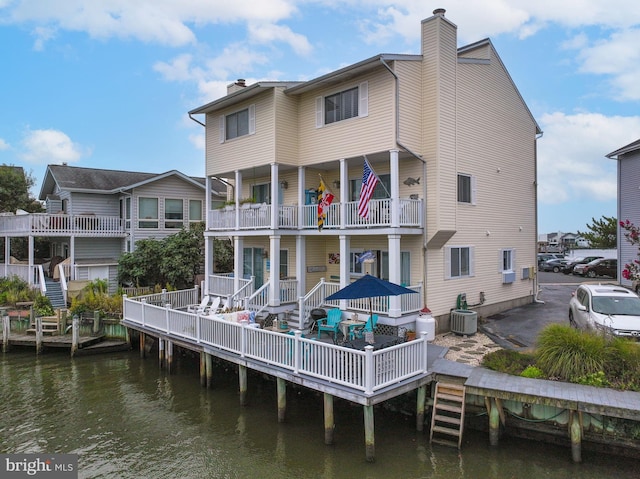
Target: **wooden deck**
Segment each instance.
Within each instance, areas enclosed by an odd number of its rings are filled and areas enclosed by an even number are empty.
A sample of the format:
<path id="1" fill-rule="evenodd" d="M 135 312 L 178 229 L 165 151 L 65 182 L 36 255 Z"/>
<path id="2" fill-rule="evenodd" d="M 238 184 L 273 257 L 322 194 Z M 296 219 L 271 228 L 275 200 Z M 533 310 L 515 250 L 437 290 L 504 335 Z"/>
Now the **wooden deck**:
<path id="1" fill-rule="evenodd" d="M 42 344 L 44 348 L 52 348 L 71 349 L 72 345 L 72 335 L 43 335 Z M 23 334 L 11 333 L 8 340 L 10 346 L 36 347 L 36 337 L 32 334 Z M 78 340 L 78 346 L 79 350 L 98 345 L 104 341 L 104 336 L 100 336 L 80 337 Z"/>

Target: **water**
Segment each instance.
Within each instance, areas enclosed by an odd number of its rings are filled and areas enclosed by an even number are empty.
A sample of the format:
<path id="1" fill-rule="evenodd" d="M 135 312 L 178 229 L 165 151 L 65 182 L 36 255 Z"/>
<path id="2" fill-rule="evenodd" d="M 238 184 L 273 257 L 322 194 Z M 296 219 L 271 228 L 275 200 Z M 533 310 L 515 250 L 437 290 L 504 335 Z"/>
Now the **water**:
<path id="1" fill-rule="evenodd" d="M 535 479 L 548 478 L 615 479 L 640 477 L 633 460 L 583 453 L 583 464 L 572 464 L 570 451 L 565 448 L 504 437 L 498 447 L 489 447 L 487 433 L 466 431 L 463 451 L 428 444 L 428 432 L 416 432 L 414 418 L 376 408 L 376 463 L 365 462 L 362 410 L 338 399 L 335 403 L 335 445 L 324 445 L 322 396 L 288 387 L 287 422 L 278 424 L 275 385 L 259 376 L 249 374 L 249 405 L 241 407 L 238 399 L 237 374 L 231 369 L 216 365 L 214 389 L 200 388 L 197 362 L 184 359 L 178 364 L 178 372 L 170 375 L 159 369 L 156 358 L 140 359 L 137 352 L 69 359 L 68 354 L 49 353 L 37 358 L 32 350 L 11 352 L 0 356 L 0 452 L 5 453 L 70 453 L 79 455 L 79 478 L 297 478 L 358 478 Z"/>

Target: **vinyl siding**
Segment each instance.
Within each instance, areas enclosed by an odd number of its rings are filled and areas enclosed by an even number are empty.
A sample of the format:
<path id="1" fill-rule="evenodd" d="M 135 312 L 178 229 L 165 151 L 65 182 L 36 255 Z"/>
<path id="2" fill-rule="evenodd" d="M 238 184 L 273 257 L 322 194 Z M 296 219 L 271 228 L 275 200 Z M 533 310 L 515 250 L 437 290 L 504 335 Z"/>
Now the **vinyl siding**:
<path id="1" fill-rule="evenodd" d="M 68 214 L 76 215 L 87 214 L 94 214 L 98 216 L 119 216 L 119 200 L 116 195 L 106 194 L 72 193 L 69 203 L 69 209 Z"/>
<path id="2" fill-rule="evenodd" d="M 299 128 L 299 152 L 301 165 L 310 165 L 344 158 L 361 156 L 368 153 L 395 148 L 394 127 L 394 110 L 395 94 L 393 78 L 383 66 L 371 73 L 354 79 L 350 82 L 307 93 L 301 96 L 299 108 L 300 113 Z M 316 128 L 316 98 L 326 96 L 358 86 L 364 81 L 368 82 L 368 116 L 348 119 Z"/>
<path id="3" fill-rule="evenodd" d="M 264 165 L 276 161 L 275 153 L 274 116 L 274 90 L 268 90 L 245 102 L 240 103 L 230 108 L 207 114 L 206 121 L 206 174 L 214 176 L 234 171 L 238 169 Z M 255 134 L 243 136 L 220 143 L 219 123 L 221 115 L 231 114 L 249 107 L 253 103 L 255 107 Z"/>
<path id="4" fill-rule="evenodd" d="M 640 177 L 640 151 L 637 151 L 621 156 L 618 161 L 618 220 L 621 221 L 629 220 L 636 225 L 640 225 L 640 192 L 637 179 Z M 619 269 L 621 270 L 625 264 L 638 259 L 638 247 L 631 244 L 624 236 L 624 231 L 618 227 L 618 244 Z M 621 284 L 631 287 L 632 281 L 627 280 L 619 276 Z"/>
<path id="5" fill-rule="evenodd" d="M 277 89 L 274 93 L 274 101 L 276 106 L 274 113 L 275 137 L 275 161 L 281 164 L 296 165 L 298 157 L 298 106 L 297 99 L 288 97 L 284 94 L 282 89 Z"/>
<path id="6" fill-rule="evenodd" d="M 122 253 L 123 244 L 123 240 L 119 238 L 89 238 L 79 237 L 75 239 L 75 256 L 76 260 L 95 259 L 112 259 L 117 260 Z"/>
<path id="7" fill-rule="evenodd" d="M 423 120 L 422 111 L 423 90 L 422 89 L 422 65 L 420 62 L 408 61 L 397 61 L 392 65 L 399 79 L 399 123 L 399 130 L 398 135 L 401 143 L 410 149 L 415 152 L 419 152 L 422 147 Z"/>

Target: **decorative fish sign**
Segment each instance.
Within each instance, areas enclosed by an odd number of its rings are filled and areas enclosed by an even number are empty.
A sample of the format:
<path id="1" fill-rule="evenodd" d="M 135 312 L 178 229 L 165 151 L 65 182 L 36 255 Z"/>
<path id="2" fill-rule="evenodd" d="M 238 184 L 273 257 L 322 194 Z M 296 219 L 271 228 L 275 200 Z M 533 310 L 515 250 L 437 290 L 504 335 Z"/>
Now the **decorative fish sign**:
<path id="1" fill-rule="evenodd" d="M 366 261 L 371 261 L 375 260 L 375 255 L 371 252 L 373 251 L 369 250 L 364 252 L 360 255 L 356 257 L 356 259 L 358 263 L 362 263 Z"/>
<path id="2" fill-rule="evenodd" d="M 403 183 L 408 186 L 412 186 L 420 183 L 420 177 L 416 178 L 418 179 L 411 178 L 413 177 L 408 177 Z"/>

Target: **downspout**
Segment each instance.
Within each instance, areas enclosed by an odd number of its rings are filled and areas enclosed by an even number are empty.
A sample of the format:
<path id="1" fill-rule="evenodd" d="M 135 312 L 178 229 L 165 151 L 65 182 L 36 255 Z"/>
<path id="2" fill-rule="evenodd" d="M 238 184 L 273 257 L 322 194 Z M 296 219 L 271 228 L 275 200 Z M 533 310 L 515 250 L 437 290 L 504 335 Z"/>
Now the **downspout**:
<path id="1" fill-rule="evenodd" d="M 399 132 L 399 112 L 399 79 L 397 75 L 384 60 L 383 58 L 379 58 L 381 63 L 391 74 L 394 78 L 395 84 L 395 141 L 398 146 L 422 162 L 423 168 L 423 184 L 422 186 L 425 211 L 423 217 L 425 222 L 423 228 L 423 244 L 422 251 L 423 257 L 422 261 L 423 267 L 423 304 L 427 305 L 427 284 L 426 259 L 427 241 L 426 218 L 427 205 L 426 204 L 427 195 L 426 180 L 427 172 L 426 161 L 420 156 L 407 147 L 400 141 Z"/>

